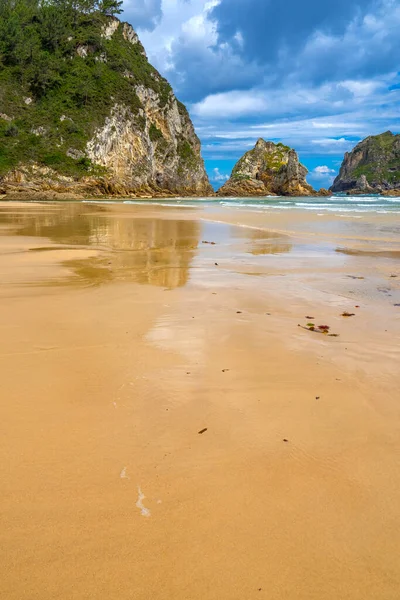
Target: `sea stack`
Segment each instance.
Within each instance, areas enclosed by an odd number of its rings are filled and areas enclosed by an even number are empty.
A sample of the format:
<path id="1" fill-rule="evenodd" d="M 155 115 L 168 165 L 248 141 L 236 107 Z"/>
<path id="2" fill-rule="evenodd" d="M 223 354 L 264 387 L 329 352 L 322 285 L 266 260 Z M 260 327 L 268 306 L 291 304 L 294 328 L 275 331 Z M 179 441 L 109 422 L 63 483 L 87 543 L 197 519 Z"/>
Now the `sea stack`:
<path id="1" fill-rule="evenodd" d="M 391 190 L 400 190 L 400 136 L 388 131 L 379 135 L 368 137 L 359 143 L 350 153 L 346 152 L 340 171 L 331 188 L 332 192 L 338 193 L 343 192 L 351 194 L 376 193 L 390 194 Z"/>
<path id="2" fill-rule="evenodd" d="M 260 138 L 253 149 L 245 153 L 243 157 L 238 161 L 233 170 L 230 179 L 218 190 L 217 195 L 222 196 L 246 197 L 275 195 L 292 196 L 306 196 L 317 195 L 316 191 L 307 183 L 306 178 L 308 171 L 306 167 L 300 163 L 296 151 L 281 143 L 274 143 Z"/>

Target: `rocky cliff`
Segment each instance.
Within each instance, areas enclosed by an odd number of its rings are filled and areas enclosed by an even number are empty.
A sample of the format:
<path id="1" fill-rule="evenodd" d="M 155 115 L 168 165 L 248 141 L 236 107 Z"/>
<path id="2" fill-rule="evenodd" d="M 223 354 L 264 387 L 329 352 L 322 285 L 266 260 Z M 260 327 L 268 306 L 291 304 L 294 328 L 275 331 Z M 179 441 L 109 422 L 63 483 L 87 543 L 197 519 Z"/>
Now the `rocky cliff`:
<path id="1" fill-rule="evenodd" d="M 302 196 L 314 195 L 318 193 L 306 182 L 307 169 L 299 161 L 297 153 L 292 149 L 280 143 L 276 144 L 260 138 L 253 149 L 249 151 L 238 161 L 233 170 L 230 179 L 217 192 L 217 196 L 264 196 L 273 195 Z"/>
<path id="2" fill-rule="evenodd" d="M 186 108 L 176 98 L 169 84 L 148 62 L 145 51 L 132 27 L 112 16 L 103 14 L 94 6 L 92 12 L 65 13 L 65 20 L 59 15 L 73 3 L 36 3 L 31 0 L 26 6 L 25 22 L 18 39 L 19 46 L 13 43 L 6 25 L 13 15 L 0 7 L 0 94 L 0 193 L 27 195 L 105 195 L 163 196 L 182 195 L 209 195 L 213 193 L 201 159 L 200 144 Z M 51 30 L 51 23 L 57 15 L 57 29 Z M 23 49 L 25 45 L 33 49 L 31 55 Z"/>
<path id="3" fill-rule="evenodd" d="M 400 188 L 400 135 L 395 135 L 389 131 L 379 135 L 368 137 L 359 143 L 350 153 L 346 152 L 340 171 L 331 188 L 331 192 L 366 193 L 381 193 Z"/>

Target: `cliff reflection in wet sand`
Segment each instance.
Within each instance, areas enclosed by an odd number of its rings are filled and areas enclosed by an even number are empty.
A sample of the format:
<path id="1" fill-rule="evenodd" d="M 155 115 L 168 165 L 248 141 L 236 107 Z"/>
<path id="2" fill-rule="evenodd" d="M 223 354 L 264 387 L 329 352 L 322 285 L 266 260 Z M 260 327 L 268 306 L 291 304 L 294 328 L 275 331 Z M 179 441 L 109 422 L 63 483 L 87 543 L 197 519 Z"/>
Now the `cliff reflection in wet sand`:
<path id="1" fill-rule="evenodd" d="M 79 278 L 79 282 L 88 285 L 96 285 L 110 281 L 132 281 L 170 288 L 183 286 L 188 282 L 190 265 L 198 246 L 200 235 L 200 227 L 196 222 L 185 220 L 171 220 L 137 217 L 133 214 L 130 218 L 116 216 L 109 213 L 102 207 L 94 207 L 78 204 L 66 204 L 62 205 L 12 207 L 0 210 L 0 224 L 7 227 L 7 233 L 22 236 L 48 238 L 54 243 L 66 247 L 86 247 L 97 250 L 101 253 L 94 258 L 79 260 L 69 260 L 67 264 Z M 32 249 L 52 251 L 54 245 Z"/>
<path id="2" fill-rule="evenodd" d="M 255 256 L 260 256 L 270 254 L 275 254 L 288 253 L 292 251 L 292 244 L 289 237 L 283 234 L 260 229 L 231 227 L 232 237 L 239 237 L 248 240 L 249 253 Z"/>
<path id="3" fill-rule="evenodd" d="M 200 230 L 195 222 L 180 220 L 142 219 L 124 219 L 112 218 L 103 220 L 92 227 L 90 245 L 99 247 L 106 246 L 112 249 L 112 252 L 90 260 L 78 261 L 73 265 L 77 273 L 85 280 L 95 283 L 101 283 L 107 280 L 132 281 L 170 288 L 182 287 L 188 282 L 190 265 L 198 245 Z"/>

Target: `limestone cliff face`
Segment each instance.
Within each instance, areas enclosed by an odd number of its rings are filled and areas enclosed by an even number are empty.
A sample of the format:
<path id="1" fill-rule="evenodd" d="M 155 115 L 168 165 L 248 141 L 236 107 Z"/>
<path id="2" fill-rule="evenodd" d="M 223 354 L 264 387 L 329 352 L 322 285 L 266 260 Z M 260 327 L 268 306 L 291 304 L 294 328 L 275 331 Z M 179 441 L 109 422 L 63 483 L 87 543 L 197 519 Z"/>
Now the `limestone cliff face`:
<path id="1" fill-rule="evenodd" d="M 128 105 L 115 104 L 102 127 L 96 130 L 92 139 L 87 143 L 86 154 L 94 164 L 102 166 L 112 175 L 112 179 L 124 186 L 127 191 L 141 191 L 158 194 L 199 195 L 209 195 L 213 193 L 206 174 L 201 156 L 200 142 L 196 135 L 188 114 L 184 106 L 177 101 L 172 92 L 166 105 L 160 106 L 159 98 L 156 92 L 141 85 L 135 89 L 142 106 L 138 114 L 134 114 Z"/>
<path id="2" fill-rule="evenodd" d="M 317 195 L 314 189 L 306 182 L 307 169 L 299 162 L 297 153 L 292 149 L 280 143 L 276 144 L 259 138 L 255 147 L 244 155 L 235 166 L 230 179 L 217 192 L 218 196 L 260 196 L 275 195 L 300 196 Z"/>
<path id="3" fill-rule="evenodd" d="M 3 121 L 5 151 L 13 144 L 13 157 L 21 157 L 17 165 L 0 173 L 0 193 L 30 194 L 44 192 L 65 195 L 173 196 L 180 195 L 208 196 L 213 194 L 202 160 L 200 143 L 186 109 L 176 98 L 169 84 L 148 62 L 144 49 L 132 26 L 110 17 L 99 32 L 100 43 L 96 46 L 80 42 L 75 45 L 71 58 L 91 82 L 82 81 L 83 96 L 77 102 L 74 89 L 70 90 L 71 98 L 61 97 L 50 118 L 44 108 L 47 97 L 20 99 L 25 121 L 31 112 L 35 127 L 27 133 L 38 138 L 39 151 L 18 147 L 18 136 L 23 134 L 17 127 L 11 130 L 13 121 L 18 119 L 20 109 L 18 104 L 9 103 L 7 107 L 11 115 L 0 112 L 0 156 L 2 149 L 2 123 Z M 104 78 L 104 90 L 100 78 Z"/>
<path id="4" fill-rule="evenodd" d="M 350 153 L 346 152 L 340 171 L 331 188 L 331 192 L 366 193 L 379 193 L 400 188 L 400 135 L 394 135 L 389 131 L 380 135 L 368 137 L 359 143 Z"/>

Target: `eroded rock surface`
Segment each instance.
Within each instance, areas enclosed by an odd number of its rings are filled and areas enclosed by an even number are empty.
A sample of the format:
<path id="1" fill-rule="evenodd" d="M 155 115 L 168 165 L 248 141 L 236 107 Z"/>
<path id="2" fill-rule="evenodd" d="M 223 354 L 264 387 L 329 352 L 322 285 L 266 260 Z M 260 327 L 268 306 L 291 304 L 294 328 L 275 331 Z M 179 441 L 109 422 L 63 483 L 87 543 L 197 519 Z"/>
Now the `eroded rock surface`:
<path id="1" fill-rule="evenodd" d="M 316 191 L 306 182 L 307 168 L 300 163 L 296 151 L 281 143 L 276 144 L 260 138 L 253 149 L 247 152 L 238 162 L 233 169 L 231 177 L 217 192 L 217 196 L 266 196 L 270 195 L 303 196 L 317 195 Z"/>

